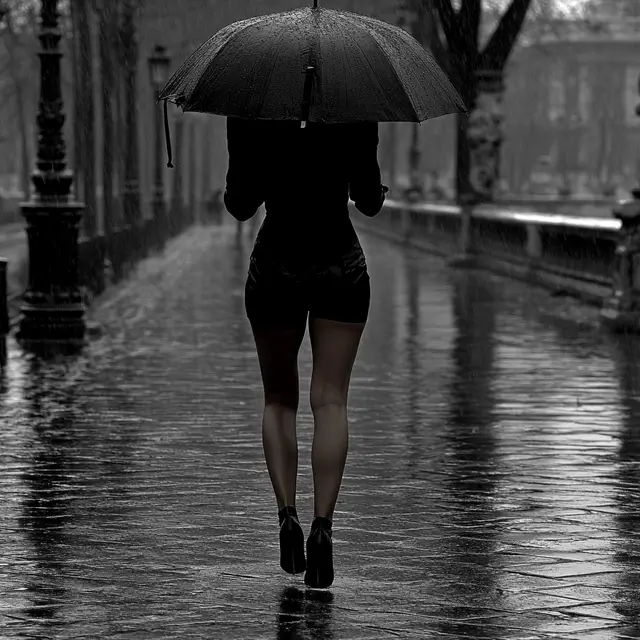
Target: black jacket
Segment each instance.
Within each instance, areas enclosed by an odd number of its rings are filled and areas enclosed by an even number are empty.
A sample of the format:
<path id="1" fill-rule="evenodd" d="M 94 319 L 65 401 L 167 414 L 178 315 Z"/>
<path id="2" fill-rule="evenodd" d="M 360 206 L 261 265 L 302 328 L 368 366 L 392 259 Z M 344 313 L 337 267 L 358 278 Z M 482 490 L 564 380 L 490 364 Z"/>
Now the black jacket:
<path id="1" fill-rule="evenodd" d="M 326 125 L 310 123 L 303 129 L 298 121 L 252 121 L 227 117 L 227 135 L 229 162 L 224 199 L 228 212 L 237 219 L 244 221 L 252 217 L 264 202 L 268 220 L 276 218 L 289 226 L 322 230 L 324 236 L 334 225 L 336 232 L 349 220 L 348 201 L 350 196 L 358 210 L 368 216 L 375 216 L 383 206 L 386 189 L 381 183 L 381 176 L 377 158 L 378 123 L 362 123 Z"/>

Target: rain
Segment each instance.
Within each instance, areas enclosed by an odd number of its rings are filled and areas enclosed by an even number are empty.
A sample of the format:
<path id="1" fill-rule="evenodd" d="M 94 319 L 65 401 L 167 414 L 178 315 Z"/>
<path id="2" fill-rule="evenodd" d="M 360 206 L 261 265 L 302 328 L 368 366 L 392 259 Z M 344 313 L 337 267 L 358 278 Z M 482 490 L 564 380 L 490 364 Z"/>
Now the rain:
<path id="1" fill-rule="evenodd" d="M 640 282 L 639 76 L 640 6 L 632 0 L 320 0 L 0 0 L 0 638 L 188 638 L 305 639 L 442 638 L 623 640 L 639 637 L 638 535 L 640 488 Z M 348 452 L 338 494 L 327 488 L 339 474 L 342 433 L 348 433 Z M 341 375 L 353 356 L 347 400 Z"/>

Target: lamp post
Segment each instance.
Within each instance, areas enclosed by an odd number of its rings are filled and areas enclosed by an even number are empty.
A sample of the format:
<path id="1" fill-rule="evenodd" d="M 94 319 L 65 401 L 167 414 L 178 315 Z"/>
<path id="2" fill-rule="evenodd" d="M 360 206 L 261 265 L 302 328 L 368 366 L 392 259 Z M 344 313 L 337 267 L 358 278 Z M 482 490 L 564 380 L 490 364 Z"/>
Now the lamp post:
<path id="1" fill-rule="evenodd" d="M 153 212 L 156 234 L 156 242 L 158 249 L 163 246 L 167 236 L 167 217 L 164 192 L 162 153 L 162 135 L 163 125 L 161 105 L 158 100 L 161 91 L 167 81 L 171 62 L 164 46 L 157 45 L 148 59 L 151 83 L 155 99 L 155 175 L 153 195 Z"/>
<path id="2" fill-rule="evenodd" d="M 66 151 L 63 136 L 64 114 L 61 87 L 59 42 L 61 37 L 58 21 L 58 0 L 41 0 L 40 17 L 40 96 L 37 116 L 38 144 L 36 167 L 31 177 L 34 189 L 29 200 L 21 204 L 21 211 L 26 220 L 29 258 L 28 286 L 24 295 L 17 339 L 27 347 L 52 346 L 56 344 L 79 345 L 84 341 L 86 327 L 83 306 L 78 279 L 78 236 L 84 205 L 74 200 L 71 193 L 73 176 L 66 166 Z"/>

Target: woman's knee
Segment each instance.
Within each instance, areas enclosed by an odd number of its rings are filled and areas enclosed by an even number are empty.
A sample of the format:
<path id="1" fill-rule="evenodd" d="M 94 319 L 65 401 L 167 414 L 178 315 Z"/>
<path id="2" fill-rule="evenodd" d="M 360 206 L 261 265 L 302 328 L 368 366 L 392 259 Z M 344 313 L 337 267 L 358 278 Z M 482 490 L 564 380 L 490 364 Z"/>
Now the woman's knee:
<path id="1" fill-rule="evenodd" d="M 272 391 L 274 390 L 267 391 L 265 390 L 264 398 L 265 402 L 265 406 L 278 406 L 288 410 L 297 411 L 299 403 L 299 396 L 298 391 Z"/>
<path id="2" fill-rule="evenodd" d="M 331 383 L 324 382 L 312 382 L 310 393 L 310 403 L 312 411 L 315 412 L 327 406 L 332 406 L 345 407 L 347 403 L 347 390 Z"/>

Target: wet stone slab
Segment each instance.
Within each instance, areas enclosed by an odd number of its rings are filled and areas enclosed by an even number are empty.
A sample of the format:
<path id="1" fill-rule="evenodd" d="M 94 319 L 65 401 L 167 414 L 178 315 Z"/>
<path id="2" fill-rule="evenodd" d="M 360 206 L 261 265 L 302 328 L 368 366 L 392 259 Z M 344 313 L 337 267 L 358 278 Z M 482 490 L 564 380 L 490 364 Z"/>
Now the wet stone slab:
<path id="1" fill-rule="evenodd" d="M 26 358 L 13 343 L 0 391 L 0 638 L 220 638 L 283 639 L 462 638 L 515 639 L 570 638 L 607 640 L 639 637 L 640 466 L 638 342 L 606 336 L 595 327 L 592 312 L 488 274 L 447 269 L 441 262 L 363 237 L 372 278 L 371 318 L 355 368 L 350 399 L 351 446 L 335 522 L 336 582 L 330 591 L 306 591 L 301 578 L 285 576 L 278 567 L 276 508 L 262 456 L 260 435 L 261 387 L 250 328 L 244 316 L 243 287 L 250 244 L 237 245 L 231 227 L 194 229 L 172 243 L 164 256 L 145 261 L 132 279 L 109 293 L 91 310 L 106 331 L 80 358 L 41 363 Z M 305 394 L 299 416 L 300 454 L 299 511 L 307 528 L 313 515 L 309 456 L 313 423 Z M 310 379 L 310 350 L 306 343 L 301 353 L 301 387 L 306 395 Z"/>

